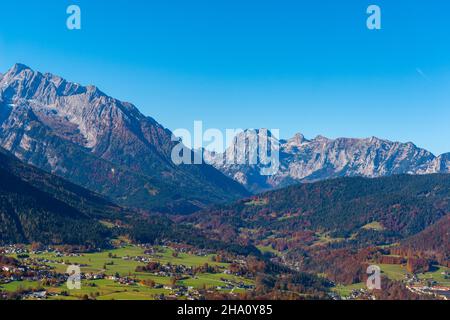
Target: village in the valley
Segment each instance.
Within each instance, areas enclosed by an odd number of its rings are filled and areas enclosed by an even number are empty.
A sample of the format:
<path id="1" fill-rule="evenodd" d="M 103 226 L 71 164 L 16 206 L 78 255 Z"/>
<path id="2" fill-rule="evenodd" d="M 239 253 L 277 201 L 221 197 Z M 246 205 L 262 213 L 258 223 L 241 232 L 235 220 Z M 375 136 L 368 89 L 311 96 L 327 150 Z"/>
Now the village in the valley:
<path id="1" fill-rule="evenodd" d="M 0 297 L 7 299 L 49 299 L 53 300 L 80 299 L 131 299 L 154 300 L 177 299 L 196 300 L 222 293 L 232 295 L 255 289 L 251 273 L 245 271 L 244 260 L 227 261 L 225 257 L 206 251 L 178 245 L 166 246 L 125 246 L 107 251 L 84 253 L 66 253 L 53 247 L 46 247 L 33 250 L 30 246 L 13 245 L 0 248 Z M 82 270 L 79 275 L 67 273 L 72 265 Z M 77 281 L 81 282 L 78 289 L 76 285 Z"/>
<path id="2" fill-rule="evenodd" d="M 6 299 L 57 300 L 87 299 L 91 300 L 114 299 L 166 300 L 171 299 L 197 300 L 216 297 L 225 294 L 229 297 L 239 298 L 240 294 L 255 290 L 255 275 L 251 272 L 245 257 L 233 257 L 187 246 L 172 243 L 159 245 L 123 245 L 107 251 L 100 250 L 88 253 L 66 252 L 64 248 L 23 245 L 11 245 L 0 248 L 0 298 Z M 387 276 L 395 276 L 397 280 L 402 281 L 409 290 L 417 294 L 446 300 L 450 299 L 450 270 L 441 268 L 433 273 L 418 275 L 403 272 L 400 266 L 387 265 L 383 267 Z M 370 291 L 363 283 L 347 286 L 336 286 L 329 294 L 330 299 L 371 299 Z M 70 269 L 74 266 L 80 270 L 80 274 L 71 274 Z M 283 263 L 283 255 L 273 259 Z"/>

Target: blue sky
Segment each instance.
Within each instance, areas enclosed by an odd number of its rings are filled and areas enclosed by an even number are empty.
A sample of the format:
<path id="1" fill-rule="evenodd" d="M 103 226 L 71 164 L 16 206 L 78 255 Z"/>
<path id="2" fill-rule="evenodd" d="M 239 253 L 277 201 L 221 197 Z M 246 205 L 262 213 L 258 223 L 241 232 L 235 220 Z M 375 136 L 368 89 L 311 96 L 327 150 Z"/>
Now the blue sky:
<path id="1" fill-rule="evenodd" d="M 94 84 L 110 95 L 136 104 L 143 113 L 151 116 L 170 129 L 193 128 L 193 120 L 203 120 L 205 127 L 224 129 L 229 128 L 279 128 L 282 137 L 289 137 L 299 131 L 311 138 L 320 134 L 330 137 L 363 137 L 376 136 L 405 142 L 411 141 L 437 154 L 450 151 L 450 2 L 439 0 L 307 0 L 166 0 L 162 1 L 86 0 L 22 1 L 3 2 L 0 23 L 0 70 L 4 72 L 18 61 L 41 71 L 48 71 L 83 84 Z M 366 28 L 366 9 L 370 3 L 380 5 L 382 12 L 382 31 L 371 31 Z M 80 5 L 82 12 L 82 31 L 69 31 L 66 27 L 66 8 L 72 4 Z"/>

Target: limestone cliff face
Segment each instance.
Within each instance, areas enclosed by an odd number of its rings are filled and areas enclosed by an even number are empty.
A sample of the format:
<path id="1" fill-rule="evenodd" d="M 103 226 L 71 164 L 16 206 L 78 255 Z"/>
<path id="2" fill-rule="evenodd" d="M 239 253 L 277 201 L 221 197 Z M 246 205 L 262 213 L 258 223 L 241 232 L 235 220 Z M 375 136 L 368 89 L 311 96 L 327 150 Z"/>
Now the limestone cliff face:
<path id="1" fill-rule="evenodd" d="M 55 75 L 37 72 L 21 64 L 17 64 L 0 77 L 0 145 L 22 160 L 95 191 L 103 194 L 122 205 L 143 209 L 181 213 L 189 212 L 208 204 L 234 199 L 246 194 L 245 189 L 210 166 L 206 165 L 191 165 L 177 166 L 172 163 L 170 156 L 173 145 L 171 132 L 149 117 L 144 116 L 132 103 L 123 102 L 106 95 L 94 86 L 84 86 L 69 82 Z"/>
<path id="2" fill-rule="evenodd" d="M 228 164 L 224 161 L 212 161 L 215 167 L 247 187 L 250 191 L 257 192 L 282 187 L 301 182 L 309 182 L 347 176 L 379 177 L 397 174 L 412 174 L 445 173 L 450 172 L 450 157 L 448 153 L 438 157 L 425 150 L 417 147 L 412 143 L 406 143 L 394 142 L 377 138 L 357 139 L 346 138 L 330 139 L 320 136 L 310 140 L 306 139 L 302 134 L 297 134 L 292 139 L 279 141 L 280 159 L 280 166 L 278 172 L 271 176 L 264 176 L 260 174 L 261 165 L 235 164 Z M 239 139 L 235 139 L 235 143 L 228 148 L 226 153 L 230 153 L 237 148 L 236 143 Z"/>

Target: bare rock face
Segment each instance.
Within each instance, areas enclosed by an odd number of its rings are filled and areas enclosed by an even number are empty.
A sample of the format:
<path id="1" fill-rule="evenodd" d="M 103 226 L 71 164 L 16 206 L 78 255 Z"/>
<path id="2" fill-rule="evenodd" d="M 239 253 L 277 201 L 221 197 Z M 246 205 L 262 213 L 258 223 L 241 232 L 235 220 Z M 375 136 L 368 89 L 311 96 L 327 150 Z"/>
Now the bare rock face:
<path id="1" fill-rule="evenodd" d="M 311 140 L 306 139 L 302 134 L 296 134 L 293 138 L 279 141 L 280 159 L 279 171 L 275 174 L 267 176 L 261 175 L 260 170 L 263 165 L 235 164 L 230 164 L 223 161 L 212 161 L 214 166 L 232 178 L 241 183 L 253 192 L 259 192 L 303 182 L 311 182 L 339 177 L 354 176 L 368 177 L 372 178 L 400 174 L 450 173 L 450 156 L 447 154 L 437 157 L 425 150 L 417 147 L 412 143 L 406 143 L 394 142 L 373 137 L 365 139 L 355 139 L 345 138 L 331 139 L 321 136 Z M 235 152 L 236 144 L 232 144 L 224 154 Z M 222 159 L 218 155 L 216 159 Z"/>
<path id="2" fill-rule="evenodd" d="M 445 173 L 449 173 L 450 171 L 450 153 L 446 153 L 446 154 L 441 155 L 436 158 L 431 168 L 430 167 L 430 171 L 435 172 Z"/>
<path id="3" fill-rule="evenodd" d="M 147 210 L 178 213 L 191 212 L 208 204 L 231 200 L 247 194 L 244 188 L 209 165 L 187 165 L 177 166 L 172 163 L 170 156 L 174 142 L 170 141 L 173 134 L 151 118 L 144 116 L 134 105 L 109 97 L 94 86 L 82 86 L 48 73 L 44 74 L 32 70 L 25 65 L 17 64 L 0 78 L 0 145 L 22 160 L 87 188 L 105 195 L 121 205 Z"/>

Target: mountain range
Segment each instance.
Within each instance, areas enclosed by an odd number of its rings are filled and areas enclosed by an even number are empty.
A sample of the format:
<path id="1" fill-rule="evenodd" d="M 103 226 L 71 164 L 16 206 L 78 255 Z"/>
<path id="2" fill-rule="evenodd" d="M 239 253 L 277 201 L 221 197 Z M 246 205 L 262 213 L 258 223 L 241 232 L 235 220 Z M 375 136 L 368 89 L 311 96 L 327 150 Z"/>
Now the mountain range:
<path id="1" fill-rule="evenodd" d="M 358 176 L 372 178 L 401 174 L 417 174 L 450 173 L 450 153 L 437 156 L 426 150 L 418 147 L 410 142 L 406 143 L 394 142 L 373 137 L 365 139 L 344 138 L 332 139 L 320 136 L 310 140 L 300 133 L 287 140 L 278 140 L 266 129 L 251 131 L 247 130 L 239 134 L 227 149 L 224 154 L 211 156 L 207 153 L 208 160 L 220 171 L 239 182 L 252 192 L 256 193 L 284 187 L 303 182 L 313 182 L 333 178 Z M 260 170 L 266 166 L 259 164 L 231 164 L 224 160 L 227 156 L 243 146 L 243 141 L 248 140 L 249 133 L 256 132 L 259 141 L 266 135 L 279 153 L 279 160 L 280 164 L 278 172 L 271 176 L 262 175 Z"/>
<path id="2" fill-rule="evenodd" d="M 262 175 L 262 169 L 266 166 L 259 164 L 228 164 L 222 160 L 240 148 L 239 141 L 245 141 L 247 131 L 235 137 L 232 144 L 220 158 L 204 152 L 211 165 L 175 165 L 171 159 L 171 152 L 175 144 L 172 133 L 152 118 L 145 116 L 132 104 L 118 100 L 107 95 L 94 86 L 83 86 L 49 73 L 41 73 L 21 64 L 17 64 L 0 77 L 0 146 L 25 162 L 106 197 L 118 205 L 139 210 L 182 214 L 191 213 L 213 204 L 229 202 L 257 193 L 305 182 L 313 182 L 332 178 L 358 176 L 372 178 L 401 174 L 450 173 L 450 153 L 437 156 L 411 143 L 394 142 L 373 137 L 365 139 L 343 138 L 331 139 L 321 136 L 309 140 L 299 133 L 287 140 L 278 140 L 266 129 L 256 130 L 258 139 L 267 134 L 279 153 L 279 169 L 274 175 Z"/>
<path id="3" fill-rule="evenodd" d="M 7 150 L 23 161 L 108 197 L 117 204 L 137 209 L 173 213 L 190 213 L 211 204 L 233 200 L 249 194 L 243 187 L 211 166 L 207 165 L 174 165 L 171 160 L 171 151 L 176 141 L 172 141 L 172 133 L 151 118 L 145 116 L 132 104 L 115 99 L 107 95 L 94 86 L 82 86 L 49 73 L 40 73 L 22 64 L 17 64 L 0 77 L 0 146 Z"/>
<path id="4" fill-rule="evenodd" d="M 199 165 L 174 165 L 171 157 L 174 146 L 181 141 L 155 120 L 142 114 L 134 105 L 110 97 L 94 86 L 82 86 L 48 73 L 44 74 L 17 63 L 6 74 L 0 74 L 0 245 L 37 243 L 69 247 L 74 250 L 95 251 L 126 243 L 157 244 L 172 242 L 178 246 L 218 252 L 213 261 L 226 261 L 231 255 L 246 263 L 252 277 L 256 274 L 256 292 L 265 287 L 303 291 L 308 288 L 327 292 L 330 283 L 351 285 L 365 283 L 367 264 L 405 264 L 413 273 L 429 271 L 433 267 L 450 267 L 450 153 L 437 156 L 411 143 L 394 142 L 374 137 L 363 139 L 317 137 L 310 140 L 299 134 L 288 140 L 276 139 L 268 129 L 248 130 L 238 135 L 222 155 L 202 150 L 207 163 Z M 278 169 L 273 175 L 263 175 L 268 163 L 245 164 L 250 155 L 265 153 L 266 149 L 258 143 L 250 147 L 250 141 L 268 141 L 272 150 L 268 157 Z M 195 151 L 185 149 L 193 157 Z M 292 287 L 293 283 L 304 287 Z"/>

